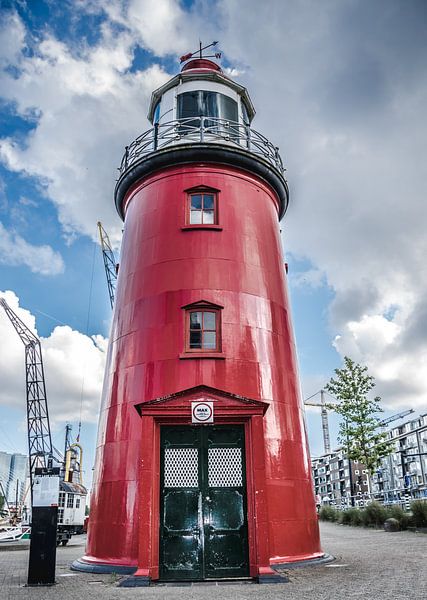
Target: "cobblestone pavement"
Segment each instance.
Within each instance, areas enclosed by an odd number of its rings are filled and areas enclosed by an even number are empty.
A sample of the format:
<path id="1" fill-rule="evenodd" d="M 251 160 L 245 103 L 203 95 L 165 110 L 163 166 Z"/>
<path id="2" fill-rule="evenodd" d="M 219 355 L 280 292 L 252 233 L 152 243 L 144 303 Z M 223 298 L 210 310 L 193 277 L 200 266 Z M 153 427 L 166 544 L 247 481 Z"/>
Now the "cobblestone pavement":
<path id="1" fill-rule="evenodd" d="M 321 527 L 323 547 L 325 551 L 336 556 L 336 561 L 322 566 L 291 569 L 286 571 L 290 583 L 264 585 L 246 584 L 226 584 L 216 585 L 198 584 L 191 587 L 167 587 L 159 585 L 146 588 L 117 588 L 118 577 L 113 575 L 82 574 L 70 571 L 69 564 L 83 554 L 85 539 L 81 536 L 74 537 L 67 547 L 59 547 L 57 554 L 57 585 L 52 587 L 32 588 L 25 587 L 28 558 L 28 550 L 0 550 L 0 600 L 70 600 L 115 599 L 119 600 L 141 598 L 145 600 L 178 599 L 210 600 L 217 597 L 223 600 L 276 600 L 292 598 L 292 600 L 347 600 L 352 599 L 375 600 L 427 600 L 427 534 L 405 532 L 394 533 L 322 523 Z"/>

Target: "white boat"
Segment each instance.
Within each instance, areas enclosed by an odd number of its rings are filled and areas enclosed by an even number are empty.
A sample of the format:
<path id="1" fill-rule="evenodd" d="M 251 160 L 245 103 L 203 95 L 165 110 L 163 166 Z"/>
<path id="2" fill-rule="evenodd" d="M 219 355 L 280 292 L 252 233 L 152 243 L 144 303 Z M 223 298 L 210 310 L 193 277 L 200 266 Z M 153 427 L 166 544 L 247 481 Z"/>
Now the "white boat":
<path id="1" fill-rule="evenodd" d="M 18 526 L 12 527 L 5 527 L 0 530 L 0 544 L 5 543 L 15 542 L 30 539 L 31 527 L 27 526 Z"/>

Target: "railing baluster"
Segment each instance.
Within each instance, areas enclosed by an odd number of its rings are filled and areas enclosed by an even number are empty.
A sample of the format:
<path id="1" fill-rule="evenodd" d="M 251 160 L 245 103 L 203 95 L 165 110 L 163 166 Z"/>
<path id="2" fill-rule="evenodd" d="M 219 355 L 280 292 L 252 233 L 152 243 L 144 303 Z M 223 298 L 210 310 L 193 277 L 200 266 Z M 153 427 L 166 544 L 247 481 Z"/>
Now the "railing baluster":
<path id="1" fill-rule="evenodd" d="M 251 129 L 249 125 L 247 125 L 245 126 L 246 134 L 247 148 L 249 152 L 251 149 Z"/>
<path id="2" fill-rule="evenodd" d="M 156 151 L 158 146 L 158 136 L 159 124 L 157 121 L 154 126 L 154 151 Z"/>

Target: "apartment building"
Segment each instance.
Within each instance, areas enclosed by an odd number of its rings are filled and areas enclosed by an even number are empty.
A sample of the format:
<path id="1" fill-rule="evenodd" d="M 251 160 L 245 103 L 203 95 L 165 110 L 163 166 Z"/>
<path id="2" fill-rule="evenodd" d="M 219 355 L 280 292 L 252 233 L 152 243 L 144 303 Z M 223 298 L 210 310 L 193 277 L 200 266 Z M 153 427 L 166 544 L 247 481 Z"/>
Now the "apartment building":
<path id="1" fill-rule="evenodd" d="M 392 454 L 381 461 L 381 465 L 372 479 L 372 490 L 375 495 L 387 501 L 394 501 L 407 494 L 413 498 L 422 498 L 427 497 L 427 414 L 423 414 L 389 430 L 389 438 L 394 442 L 394 450 Z"/>
<path id="2" fill-rule="evenodd" d="M 341 448 L 330 453 L 316 458 L 312 458 L 312 470 L 316 497 L 318 498 L 319 504 L 344 504 L 349 503 L 352 496 L 357 499 L 361 499 L 370 491 L 368 474 L 365 466 L 358 461 L 349 460 Z"/>

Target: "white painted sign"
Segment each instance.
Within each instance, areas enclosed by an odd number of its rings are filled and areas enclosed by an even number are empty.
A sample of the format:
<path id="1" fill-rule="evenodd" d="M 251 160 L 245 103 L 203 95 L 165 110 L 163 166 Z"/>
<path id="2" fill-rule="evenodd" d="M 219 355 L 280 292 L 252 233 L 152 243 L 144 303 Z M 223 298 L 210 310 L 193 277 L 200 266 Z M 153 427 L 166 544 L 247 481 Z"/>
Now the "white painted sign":
<path id="1" fill-rule="evenodd" d="M 58 506 L 59 498 L 59 476 L 41 475 L 36 475 L 34 479 L 33 488 L 33 506 L 44 507 Z"/>
<path id="2" fill-rule="evenodd" d="M 192 407 L 192 423 L 214 423 L 214 409 L 212 401 L 194 401 L 191 403 Z"/>

